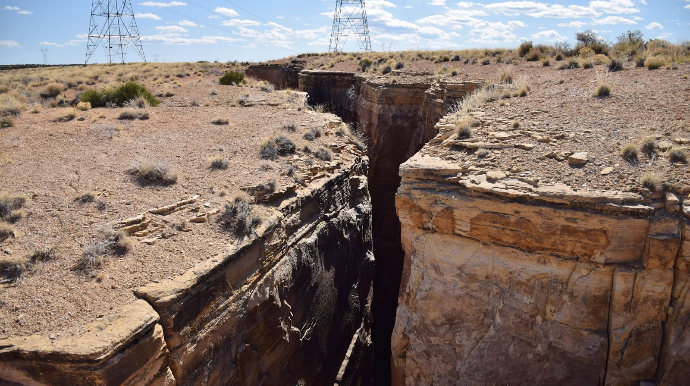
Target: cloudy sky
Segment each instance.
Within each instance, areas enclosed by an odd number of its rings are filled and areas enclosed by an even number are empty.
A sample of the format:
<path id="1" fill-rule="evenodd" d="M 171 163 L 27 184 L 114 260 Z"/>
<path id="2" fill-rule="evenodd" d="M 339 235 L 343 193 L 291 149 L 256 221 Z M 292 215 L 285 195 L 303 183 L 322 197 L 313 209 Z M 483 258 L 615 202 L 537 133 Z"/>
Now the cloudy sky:
<path id="1" fill-rule="evenodd" d="M 576 32 L 592 28 L 610 41 L 626 30 L 640 29 L 646 39 L 661 38 L 674 42 L 690 40 L 690 0 L 619 0 L 487 1 L 461 2 L 446 0 L 367 0 L 366 5 L 373 50 L 456 49 L 487 47 L 516 47 L 521 41 L 531 40 L 537 43 L 551 43 L 568 40 L 572 43 Z M 328 52 L 335 0 L 232 0 L 131 1 L 147 61 L 176 61 L 221 60 L 259 61 L 307 52 Z M 48 49 L 48 62 L 52 64 L 82 63 L 85 57 L 92 1 L 86 0 L 0 0 L 0 64 L 29 63 L 43 63 L 42 49 Z M 90 62 L 107 62 L 105 50 L 98 47 Z M 351 33 L 344 47 L 346 51 L 359 51 L 356 39 Z M 126 61 L 141 61 L 136 53 L 130 49 Z M 95 18 L 100 25 L 106 18 Z"/>

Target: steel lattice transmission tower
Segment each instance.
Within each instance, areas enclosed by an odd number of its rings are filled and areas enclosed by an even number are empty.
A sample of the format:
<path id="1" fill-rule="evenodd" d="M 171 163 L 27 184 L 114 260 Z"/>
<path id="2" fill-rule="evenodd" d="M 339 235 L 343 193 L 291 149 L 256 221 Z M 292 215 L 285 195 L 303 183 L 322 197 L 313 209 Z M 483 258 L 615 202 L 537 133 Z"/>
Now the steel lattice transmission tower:
<path id="1" fill-rule="evenodd" d="M 329 52 L 334 51 L 336 52 L 341 51 L 348 36 L 348 30 L 352 32 L 356 37 L 358 41 L 360 49 L 364 51 L 371 51 L 371 44 L 364 0 L 336 0 L 336 5 L 330 42 L 329 48 Z"/>
<path id="2" fill-rule="evenodd" d="M 145 63 L 146 61 L 144 53 L 130 0 L 92 0 L 90 28 L 89 28 L 87 48 L 85 64 L 88 62 L 98 46 L 102 43 L 110 64 L 114 61 L 124 63 L 126 52 L 128 47 L 133 47 Z"/>

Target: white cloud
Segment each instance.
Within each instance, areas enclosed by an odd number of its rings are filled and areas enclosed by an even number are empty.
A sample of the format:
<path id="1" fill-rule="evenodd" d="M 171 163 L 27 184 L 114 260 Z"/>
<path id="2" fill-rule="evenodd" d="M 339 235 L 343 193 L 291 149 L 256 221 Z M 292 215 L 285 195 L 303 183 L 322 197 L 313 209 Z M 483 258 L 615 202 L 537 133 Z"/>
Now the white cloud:
<path id="1" fill-rule="evenodd" d="M 533 1 L 512 1 L 489 4 L 484 7 L 507 15 L 514 16 L 522 14 L 538 18 L 542 17 L 555 18 L 599 17 L 603 14 L 625 14 L 638 13 L 641 11 L 634 7 L 632 0 L 611 0 L 607 1 L 590 1 L 588 6 L 572 5 L 567 6 Z"/>
<path id="2" fill-rule="evenodd" d="M 605 25 L 629 24 L 637 24 L 637 22 L 633 20 L 618 16 L 607 16 L 607 17 L 600 19 L 594 19 L 592 24 Z"/>
<path id="3" fill-rule="evenodd" d="M 189 32 L 184 28 L 179 26 L 173 25 L 169 26 L 158 26 L 154 27 L 159 31 L 165 33 L 176 33 L 176 34 Z"/>
<path id="4" fill-rule="evenodd" d="M 674 34 L 669 32 L 667 33 L 661 33 L 658 37 L 657 35 L 657 39 L 661 39 L 666 40 L 672 36 Z"/>
<path id="5" fill-rule="evenodd" d="M 214 12 L 222 15 L 228 17 L 235 17 L 239 16 L 239 13 L 232 9 L 224 7 L 215 7 Z"/>
<path id="6" fill-rule="evenodd" d="M 520 21 L 510 21 L 506 24 L 501 22 L 496 22 L 480 21 L 474 25 L 470 35 L 477 36 L 469 40 L 470 42 L 483 44 L 502 43 L 509 43 L 517 41 L 516 35 L 512 32 L 515 28 L 527 26 L 526 24 Z"/>
<path id="7" fill-rule="evenodd" d="M 572 21 L 568 23 L 561 23 L 557 24 L 558 27 L 565 28 L 574 28 L 579 29 L 586 25 L 587 25 L 587 23 L 580 21 Z"/>
<path id="8" fill-rule="evenodd" d="M 162 7 L 183 6 L 187 5 L 186 3 L 178 1 L 174 1 L 167 3 L 150 1 L 146 1 L 146 2 L 140 4 L 140 5 L 145 6 Z"/>
<path id="9" fill-rule="evenodd" d="M 530 35 L 535 40 L 541 41 L 556 42 L 567 40 L 567 37 L 560 34 L 554 30 L 547 30 L 543 31 Z"/>
<path id="10" fill-rule="evenodd" d="M 261 24 L 261 23 L 252 20 L 230 19 L 231 20 L 226 20 L 221 23 L 222 25 L 227 26 L 233 27 L 240 26 L 257 26 Z"/>
<path id="11" fill-rule="evenodd" d="M 33 14 L 33 12 L 25 10 L 22 10 L 21 8 L 14 6 L 6 6 L 2 8 L 3 10 L 16 11 L 17 11 L 17 14 L 22 15 L 28 15 Z"/>
<path id="12" fill-rule="evenodd" d="M 277 19 L 284 19 L 284 16 L 276 16 Z"/>
<path id="13" fill-rule="evenodd" d="M 664 29 L 663 25 L 660 25 L 662 24 L 655 22 L 653 22 L 644 27 L 648 30 L 659 29 Z"/>
<path id="14" fill-rule="evenodd" d="M 436 6 L 445 6 L 445 0 L 431 0 L 428 4 Z"/>
<path id="15" fill-rule="evenodd" d="M 195 23 L 191 21 L 187 20 L 183 20 L 178 23 L 181 26 L 192 27 L 196 27 L 199 26 Z"/>
<path id="16" fill-rule="evenodd" d="M 690 5 L 687 5 L 683 7 L 686 9 L 690 9 Z"/>
<path id="17" fill-rule="evenodd" d="M 205 44 L 203 45 L 222 43 L 231 43 L 239 41 L 241 39 L 237 39 L 223 36 L 203 36 L 199 38 L 186 38 L 176 34 L 157 34 L 155 35 L 141 36 L 142 41 L 174 45 L 198 45 Z"/>
<path id="18" fill-rule="evenodd" d="M 475 5 L 476 5 L 476 3 L 470 2 L 459 2 L 455 4 L 457 7 L 462 9 L 463 8 L 469 8 Z"/>
<path id="19" fill-rule="evenodd" d="M 18 43 L 14 41 L 10 40 L 0 40 L 0 47 L 13 48 L 21 48 L 21 45 Z"/>
<path id="20" fill-rule="evenodd" d="M 62 44 L 51 42 L 43 41 L 38 44 L 48 46 L 60 47 L 64 47 L 64 45 Z"/>
<path id="21" fill-rule="evenodd" d="M 647 2 L 644 0 L 639 0 L 639 2 L 643 5 L 647 5 Z"/>
<path id="22" fill-rule="evenodd" d="M 135 18 L 142 19 L 158 20 L 162 20 L 163 19 L 159 16 L 155 14 L 151 13 L 138 13 L 134 15 Z"/>

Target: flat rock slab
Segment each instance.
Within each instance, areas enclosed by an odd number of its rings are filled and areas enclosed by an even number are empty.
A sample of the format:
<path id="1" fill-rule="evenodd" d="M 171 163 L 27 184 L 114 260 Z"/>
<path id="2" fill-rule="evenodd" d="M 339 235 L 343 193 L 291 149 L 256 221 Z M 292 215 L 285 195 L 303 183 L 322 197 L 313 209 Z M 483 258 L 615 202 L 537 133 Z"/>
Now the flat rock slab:
<path id="1" fill-rule="evenodd" d="M 589 161 L 587 152 L 579 152 L 573 154 L 568 157 L 568 163 L 572 166 L 583 166 Z"/>

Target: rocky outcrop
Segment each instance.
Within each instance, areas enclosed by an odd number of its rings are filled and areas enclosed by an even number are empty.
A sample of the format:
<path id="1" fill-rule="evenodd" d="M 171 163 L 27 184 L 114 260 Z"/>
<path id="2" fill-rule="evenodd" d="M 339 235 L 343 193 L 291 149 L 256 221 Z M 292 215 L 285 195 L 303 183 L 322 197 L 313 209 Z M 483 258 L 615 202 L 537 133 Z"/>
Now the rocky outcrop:
<path id="1" fill-rule="evenodd" d="M 256 64 L 248 67 L 245 71 L 245 76 L 260 80 L 266 81 L 272 84 L 277 89 L 281 90 L 290 89 L 297 90 L 299 86 L 298 80 L 299 74 L 303 67 L 300 65 L 288 64 L 284 65 L 280 64 Z"/>
<path id="2" fill-rule="evenodd" d="M 327 110 L 333 112 L 347 122 L 353 122 L 355 118 L 354 104 L 355 92 L 354 88 L 356 80 L 355 74 L 350 72 L 305 70 L 299 74 L 299 91 L 308 93 L 307 103 L 313 106 L 321 105 Z"/>
<path id="3" fill-rule="evenodd" d="M 93 323 L 89 333 L 76 339 L 31 337 L 0 341 L 0 383 L 11 382 L 23 385 L 272 385 L 295 384 L 324 385 L 369 385 L 371 378 L 371 310 L 373 267 L 370 202 L 366 178 L 367 160 L 358 156 L 351 164 L 343 165 L 279 203 L 273 217 L 266 220 L 253 236 L 246 238 L 226 252 L 208 260 L 178 277 L 136 290 L 140 299 L 116 316 Z"/>
<path id="4" fill-rule="evenodd" d="M 507 384 L 554 385 L 628 385 L 657 380 L 659 385 L 678 385 L 687 382 L 688 280 L 685 220 L 665 211 L 653 198 L 634 193 L 574 191 L 563 185 L 534 185 L 512 177 L 474 174 L 453 162 L 417 154 L 401 167 L 402 184 L 395 199 L 402 226 L 402 241 L 405 252 L 405 264 L 392 346 L 396 384 L 417 385 L 446 384 L 481 385 Z"/>

